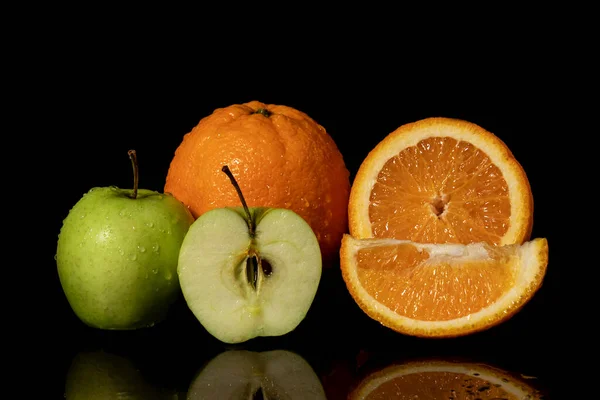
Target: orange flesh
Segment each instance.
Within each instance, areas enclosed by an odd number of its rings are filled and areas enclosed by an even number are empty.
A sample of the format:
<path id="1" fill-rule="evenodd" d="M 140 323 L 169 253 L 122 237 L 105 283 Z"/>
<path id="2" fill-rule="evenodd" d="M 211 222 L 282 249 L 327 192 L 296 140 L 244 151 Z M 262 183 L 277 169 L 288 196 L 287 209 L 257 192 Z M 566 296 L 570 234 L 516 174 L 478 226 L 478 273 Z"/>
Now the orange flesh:
<path id="1" fill-rule="evenodd" d="M 507 392 L 498 384 L 493 384 L 484 379 L 459 373 L 449 372 L 423 372 L 408 375 L 400 376 L 384 383 L 366 397 L 370 400 L 413 400 L 417 398 L 422 399 L 462 399 L 467 400 L 482 399 L 496 399 L 519 400 L 519 398 Z"/>
<path id="2" fill-rule="evenodd" d="M 502 236 L 507 232 L 510 215 L 510 206 L 508 186 L 499 169 L 493 164 L 487 155 L 469 143 L 446 137 L 433 137 L 422 140 L 415 146 L 406 148 L 384 165 L 371 192 L 369 212 L 373 236 L 402 239 L 425 243 L 464 243 L 485 241 L 491 244 L 498 244 Z"/>
<path id="3" fill-rule="evenodd" d="M 494 302 L 512 286 L 513 274 L 510 257 L 496 249 L 492 259 L 463 261 L 459 264 L 452 264 L 452 260 L 430 260 L 427 251 L 421 252 L 411 244 L 387 245 L 360 249 L 357 253 L 357 274 L 363 288 L 376 300 L 398 314 L 414 319 L 426 321 L 443 321 L 462 317 L 478 311 Z"/>

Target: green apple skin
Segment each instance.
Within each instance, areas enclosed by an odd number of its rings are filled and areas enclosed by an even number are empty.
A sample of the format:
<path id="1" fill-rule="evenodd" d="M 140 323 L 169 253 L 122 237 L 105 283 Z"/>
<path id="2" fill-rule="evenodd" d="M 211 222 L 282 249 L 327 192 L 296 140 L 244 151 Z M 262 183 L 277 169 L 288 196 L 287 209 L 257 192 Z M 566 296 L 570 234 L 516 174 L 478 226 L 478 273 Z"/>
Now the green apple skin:
<path id="1" fill-rule="evenodd" d="M 109 399 L 150 400 L 163 400 L 175 398 L 174 394 L 170 394 L 165 390 L 155 387 L 145 380 L 140 370 L 127 358 L 114 354 L 102 351 L 79 352 L 74 358 L 67 372 L 65 383 L 65 400 L 102 400 Z"/>
<path id="2" fill-rule="evenodd" d="M 91 188 L 74 206 L 63 222 L 58 238 L 56 258 L 58 272 L 62 288 L 71 307 L 78 318 L 91 327 L 109 330 L 128 330 L 151 326 L 163 320 L 169 308 L 180 293 L 177 271 L 178 256 L 181 244 L 194 218 L 186 207 L 173 196 L 144 189 L 139 190 L 135 199 L 131 197 L 133 190 L 114 187 Z"/>
<path id="3" fill-rule="evenodd" d="M 227 343 L 240 343 L 259 336 L 281 336 L 294 330 L 305 317 L 316 295 L 322 272 L 322 263 L 320 250 L 316 236 L 304 219 L 290 209 L 268 208 L 250 208 L 249 211 L 256 225 L 254 237 L 250 234 L 245 212 L 242 208 L 215 208 L 201 215 L 192 225 L 182 244 L 179 257 L 178 272 L 182 292 L 189 308 L 208 332 L 221 341 Z M 251 287 L 246 274 L 247 260 L 251 254 L 256 254 L 271 265 L 270 275 L 259 272 L 256 288 Z"/>
<path id="4" fill-rule="evenodd" d="M 199 372 L 189 386 L 187 400 L 214 399 L 255 399 L 260 391 L 261 398 L 270 399 L 326 400 L 326 395 L 320 380 L 308 362 L 298 354 L 284 350 L 274 350 L 262 352 L 257 352 L 245 350 L 228 350 L 218 355 L 208 362 Z"/>

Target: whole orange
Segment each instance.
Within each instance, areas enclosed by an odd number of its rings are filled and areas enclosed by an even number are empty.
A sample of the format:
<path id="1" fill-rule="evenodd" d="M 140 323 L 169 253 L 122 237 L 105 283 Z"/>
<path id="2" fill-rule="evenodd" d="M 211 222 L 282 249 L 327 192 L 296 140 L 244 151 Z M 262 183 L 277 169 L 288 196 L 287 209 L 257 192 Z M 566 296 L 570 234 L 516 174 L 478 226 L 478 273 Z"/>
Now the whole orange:
<path id="1" fill-rule="evenodd" d="M 255 101 L 242 104 L 235 104 L 214 110 L 212 114 L 205 117 L 185 136 L 176 150 L 168 171 L 164 191 L 172 194 L 189 208 L 195 218 L 214 208 L 230 206 L 241 206 L 240 200 L 228 177 L 222 171 L 222 166 L 227 165 L 234 175 L 249 207 L 263 206 L 291 209 L 305 219 L 313 230 L 320 244 L 324 266 L 328 266 L 338 258 L 342 235 L 347 231 L 348 219 L 347 211 L 350 188 L 349 171 L 335 142 L 323 127 L 305 113 L 289 106 L 268 104 Z"/>

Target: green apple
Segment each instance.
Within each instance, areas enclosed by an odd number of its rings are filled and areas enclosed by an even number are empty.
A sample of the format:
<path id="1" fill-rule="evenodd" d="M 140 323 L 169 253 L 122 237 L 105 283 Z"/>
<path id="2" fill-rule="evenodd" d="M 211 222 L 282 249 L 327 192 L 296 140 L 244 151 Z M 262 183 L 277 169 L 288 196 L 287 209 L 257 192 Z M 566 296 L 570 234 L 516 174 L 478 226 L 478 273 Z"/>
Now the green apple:
<path id="1" fill-rule="evenodd" d="M 188 390 L 187 400 L 214 399 L 301 399 L 326 400 L 326 396 L 320 380 L 308 362 L 296 353 L 284 350 L 275 350 L 263 352 L 256 352 L 244 350 L 230 350 L 219 354 L 203 367 L 193 380 Z"/>
<path id="2" fill-rule="evenodd" d="M 86 324 L 94 328 L 120 330 L 133 329 L 151 326 L 163 320 L 170 306 L 181 293 L 177 273 L 177 265 L 180 247 L 185 235 L 193 221 L 193 217 L 187 208 L 171 195 L 138 188 L 136 152 L 130 151 L 134 172 L 134 189 L 122 189 L 115 187 L 105 187 L 93 188 L 74 205 L 63 222 L 58 238 L 56 261 L 61 285 L 68 301 L 75 314 Z"/>
<path id="3" fill-rule="evenodd" d="M 195 220 L 184 239 L 179 256 L 178 273 L 182 292 L 189 308 L 208 332 L 221 341 L 227 343 L 240 343 L 259 336 L 279 336 L 294 330 L 305 317 L 314 299 L 320 281 L 322 269 L 320 248 L 314 232 L 303 218 L 289 209 L 259 207 L 251 208 L 247 206 L 238 184 L 226 165 L 222 170 L 230 177 L 244 207 L 217 208 L 204 213 Z"/>
<path id="4" fill-rule="evenodd" d="M 139 369 L 127 358 L 102 351 L 79 352 L 74 358 L 67 372 L 65 383 L 65 400 L 94 400 L 117 399 L 164 400 L 177 398 L 176 392 L 172 393 L 149 383 L 144 377 Z"/>

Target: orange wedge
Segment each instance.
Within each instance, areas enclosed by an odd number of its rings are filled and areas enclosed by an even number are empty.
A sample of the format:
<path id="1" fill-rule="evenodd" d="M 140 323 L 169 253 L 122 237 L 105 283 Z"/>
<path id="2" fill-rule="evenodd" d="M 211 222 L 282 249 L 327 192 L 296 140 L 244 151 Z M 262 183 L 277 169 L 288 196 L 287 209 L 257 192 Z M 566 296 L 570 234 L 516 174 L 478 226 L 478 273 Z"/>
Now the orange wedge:
<path id="1" fill-rule="evenodd" d="M 456 337 L 484 330 L 505 321 L 521 309 L 542 285 L 548 262 L 548 241 L 544 238 L 537 238 L 520 244 L 506 245 L 493 245 L 483 242 L 465 244 L 451 243 L 421 243 L 390 238 L 377 238 L 357 239 L 347 234 L 343 238 L 340 252 L 342 276 L 351 295 L 362 310 L 373 319 L 400 333 L 423 337 Z"/>
<path id="2" fill-rule="evenodd" d="M 543 398 L 541 392 L 522 378 L 513 373 L 486 364 L 457 362 L 442 360 L 430 360 L 426 361 L 415 361 L 386 367 L 367 376 L 360 383 L 349 395 L 350 400 L 360 400 L 451 399 L 494 399 L 517 400 L 527 399 L 534 400 Z"/>
<path id="3" fill-rule="evenodd" d="M 486 242 L 498 245 L 520 243 L 530 239 L 533 219 L 533 197 L 528 179 L 522 167 L 504 142 L 495 135 L 474 123 L 450 118 L 428 118 L 401 126 L 382 140 L 367 156 L 360 166 L 352 184 L 349 202 L 349 233 L 356 238 L 378 237 L 404 239 L 425 243 L 457 243 Z"/>

